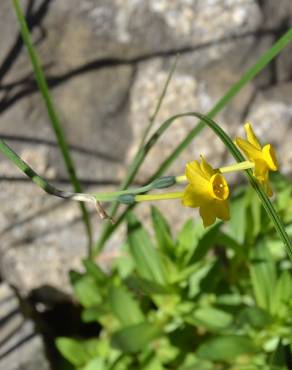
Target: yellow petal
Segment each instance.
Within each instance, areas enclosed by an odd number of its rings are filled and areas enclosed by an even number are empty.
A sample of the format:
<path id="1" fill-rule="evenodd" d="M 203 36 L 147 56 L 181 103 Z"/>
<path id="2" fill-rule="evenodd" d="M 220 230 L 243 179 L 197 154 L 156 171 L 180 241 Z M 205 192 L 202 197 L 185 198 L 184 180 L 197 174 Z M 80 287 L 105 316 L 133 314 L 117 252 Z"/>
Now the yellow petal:
<path id="1" fill-rule="evenodd" d="M 255 162 L 254 173 L 254 175 L 262 184 L 268 180 L 268 166 L 265 160 L 261 159 L 257 159 Z"/>
<path id="2" fill-rule="evenodd" d="M 272 145 L 270 144 L 268 144 L 264 146 L 262 150 L 264 160 L 267 162 L 269 169 L 273 171 L 277 171 L 278 167 L 278 162 L 276 156 L 276 154 Z"/>
<path id="3" fill-rule="evenodd" d="M 197 161 L 193 161 L 186 164 L 186 176 L 190 184 L 192 185 L 193 191 L 199 194 L 206 196 L 210 198 L 210 184 L 209 180 L 207 180 L 204 174 L 203 174 L 199 164 Z"/>
<path id="4" fill-rule="evenodd" d="M 208 180 L 210 179 L 212 175 L 216 172 L 207 162 L 203 156 L 201 154 L 201 162 L 200 167 L 202 171 Z"/>
<path id="5" fill-rule="evenodd" d="M 187 207 L 195 208 L 200 206 L 204 203 L 204 199 L 201 195 L 200 193 L 196 193 L 193 188 L 193 186 L 189 184 L 189 185 L 186 186 L 182 199 L 182 204 Z"/>
<path id="6" fill-rule="evenodd" d="M 263 157 L 261 150 L 259 150 L 254 146 L 252 144 L 245 140 L 240 138 L 236 138 L 235 141 L 238 146 L 244 153 L 249 160 L 254 161 Z"/>
<path id="7" fill-rule="evenodd" d="M 229 204 L 228 200 L 220 201 L 216 200 L 215 203 L 216 217 L 217 217 L 225 221 L 229 220 L 230 219 L 230 215 Z"/>
<path id="8" fill-rule="evenodd" d="M 206 204 L 203 206 L 201 206 L 199 211 L 200 215 L 201 216 L 203 221 L 204 227 L 207 227 L 211 225 L 215 222 L 216 218 L 215 209 L 214 205 L 211 202 L 210 204 Z"/>
<path id="9" fill-rule="evenodd" d="M 248 142 L 252 144 L 256 149 L 261 150 L 261 146 L 252 128 L 251 124 L 247 122 L 244 126 L 244 127 L 247 137 Z"/>

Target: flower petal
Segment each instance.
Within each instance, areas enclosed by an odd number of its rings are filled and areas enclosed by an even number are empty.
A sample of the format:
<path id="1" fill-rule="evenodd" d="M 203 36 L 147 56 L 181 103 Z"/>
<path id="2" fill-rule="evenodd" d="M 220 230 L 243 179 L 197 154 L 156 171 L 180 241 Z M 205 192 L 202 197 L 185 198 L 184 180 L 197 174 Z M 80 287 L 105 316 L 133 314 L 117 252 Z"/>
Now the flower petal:
<path id="1" fill-rule="evenodd" d="M 248 121 L 244 126 L 244 127 L 246 134 L 248 142 L 252 144 L 256 149 L 261 150 L 261 146 L 254 132 L 250 123 Z"/>
<path id="2" fill-rule="evenodd" d="M 225 221 L 229 220 L 230 218 L 230 213 L 229 204 L 228 200 L 218 201 L 217 199 L 215 202 L 216 217 L 217 217 Z"/>
<path id="3" fill-rule="evenodd" d="M 193 161 L 186 164 L 186 171 L 185 173 L 187 178 L 189 182 L 193 187 L 193 190 L 200 194 L 210 193 L 210 184 L 208 180 L 203 173 L 198 162 L 197 161 Z"/>
<path id="4" fill-rule="evenodd" d="M 259 150 L 254 146 L 252 144 L 245 140 L 240 138 L 236 138 L 235 141 L 238 146 L 244 153 L 249 160 L 254 161 L 263 157 L 261 150 Z"/>
<path id="5" fill-rule="evenodd" d="M 193 186 L 189 184 L 189 185 L 186 186 L 182 199 L 182 203 L 184 206 L 193 208 L 200 207 L 204 202 L 204 198 L 202 198 L 201 194 L 194 191 Z"/>
<path id="6" fill-rule="evenodd" d="M 204 227 L 207 227 L 211 225 L 215 222 L 216 218 L 215 209 L 214 204 L 210 203 L 209 204 L 205 204 L 205 205 L 200 207 L 199 211 L 200 215 L 201 216 L 203 221 Z"/>
<path id="7" fill-rule="evenodd" d="M 255 162 L 254 172 L 254 176 L 262 183 L 266 182 L 268 179 L 268 166 L 265 160 L 261 159 L 257 159 Z"/>
<path id="8" fill-rule="evenodd" d="M 262 150 L 264 160 L 267 162 L 269 169 L 273 171 L 277 171 L 278 167 L 278 162 L 276 156 L 276 154 L 272 145 L 270 144 L 268 144 L 264 146 Z"/>
<path id="9" fill-rule="evenodd" d="M 208 180 L 213 176 L 216 172 L 207 162 L 203 156 L 202 154 L 201 157 L 201 162 L 200 167 L 202 171 Z"/>

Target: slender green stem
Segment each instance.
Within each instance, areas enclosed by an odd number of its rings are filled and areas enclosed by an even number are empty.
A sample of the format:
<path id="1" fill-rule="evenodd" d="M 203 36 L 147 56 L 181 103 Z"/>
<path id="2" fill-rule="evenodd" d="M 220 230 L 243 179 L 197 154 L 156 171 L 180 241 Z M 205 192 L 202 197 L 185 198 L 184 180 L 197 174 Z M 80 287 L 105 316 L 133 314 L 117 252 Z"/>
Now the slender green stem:
<path id="1" fill-rule="evenodd" d="M 208 118 L 212 118 L 222 110 L 256 75 L 264 69 L 266 65 L 280 53 L 292 40 L 292 29 L 290 29 L 278 40 L 258 59 L 256 63 L 249 68 L 243 75 L 226 93 L 217 103 L 207 115 Z M 162 176 L 180 154 L 192 141 L 200 132 L 205 126 L 203 122 L 199 122 L 193 130 L 188 134 L 165 160 L 160 166 L 158 170 L 152 175 L 148 182 L 150 182 L 159 177 Z M 136 205 L 131 205 L 119 216 L 114 225 L 108 225 L 104 228 L 96 245 L 95 254 L 97 254 L 103 247 L 106 241 L 124 219 L 128 211 L 132 209 Z M 136 172 L 138 170 L 144 159 L 143 157 L 142 159 L 136 168 Z M 158 134 L 158 129 L 154 134 Z M 150 138 L 149 143 L 152 138 Z"/>
<path id="2" fill-rule="evenodd" d="M 155 194 L 137 195 L 135 196 L 135 200 L 136 202 L 155 201 L 163 200 L 180 199 L 183 197 L 184 192 L 174 192 L 170 193 L 165 193 Z"/>
<path id="3" fill-rule="evenodd" d="M 12 0 L 13 5 L 20 27 L 20 31 L 28 52 L 33 68 L 36 80 L 46 107 L 51 124 L 56 136 L 72 185 L 76 192 L 81 192 L 81 186 L 77 177 L 74 164 L 70 154 L 68 145 L 52 100 L 40 61 L 33 45 L 23 12 L 19 2 L 19 0 Z M 92 234 L 89 216 L 84 204 L 80 203 L 83 221 L 85 225 L 88 238 L 88 253 L 91 257 Z"/>
<path id="4" fill-rule="evenodd" d="M 225 173 L 240 171 L 248 169 L 254 168 L 254 163 L 249 161 L 242 161 L 244 162 L 234 164 L 232 165 L 219 168 L 217 170 L 221 172 L 222 174 Z M 185 182 L 187 181 L 187 177 L 185 175 L 181 175 L 174 178 L 176 179 L 176 183 L 180 183 Z"/>
<path id="5" fill-rule="evenodd" d="M 66 199 L 82 202 L 96 203 L 96 201 L 101 202 L 111 202 L 120 201 L 119 199 L 121 195 L 128 195 L 135 196 L 133 195 L 144 193 L 152 189 L 168 187 L 175 183 L 174 177 L 166 177 L 159 179 L 157 179 L 149 184 L 139 188 L 134 188 L 121 191 L 117 191 L 111 192 L 90 194 L 80 193 L 74 193 L 57 189 L 46 180 L 39 175 L 24 161 L 0 138 L 0 151 L 9 159 L 26 175 L 39 187 L 49 194 Z"/>
<path id="6" fill-rule="evenodd" d="M 164 86 L 162 92 L 160 96 L 154 112 L 150 118 L 149 123 L 144 132 L 142 136 L 139 148 L 140 149 L 142 148 L 153 125 L 158 114 L 165 96 L 170 82 L 174 73 L 176 69 L 179 56 L 180 55 L 177 55 L 170 71 L 168 75 Z"/>
<path id="7" fill-rule="evenodd" d="M 222 173 L 227 173 L 231 172 L 242 171 L 247 169 L 251 169 L 254 168 L 255 164 L 253 162 L 247 161 L 242 161 L 244 162 L 237 163 L 233 165 L 223 167 L 219 168 L 219 171 Z"/>

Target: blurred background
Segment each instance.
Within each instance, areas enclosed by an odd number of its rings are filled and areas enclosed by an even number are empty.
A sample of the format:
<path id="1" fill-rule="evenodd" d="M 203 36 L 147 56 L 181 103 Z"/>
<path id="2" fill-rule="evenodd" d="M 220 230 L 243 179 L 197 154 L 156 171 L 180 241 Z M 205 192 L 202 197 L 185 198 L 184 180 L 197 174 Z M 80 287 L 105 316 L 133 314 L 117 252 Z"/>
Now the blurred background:
<path id="1" fill-rule="evenodd" d="M 154 127 L 172 115 L 189 111 L 208 112 L 227 90 L 292 24 L 292 0 L 30 0 L 23 0 L 22 5 L 71 149 L 81 183 L 87 192 L 111 190 L 118 187 L 156 104 L 176 55 L 180 54 L 176 70 Z M 46 300 L 53 304 L 70 294 L 68 270 L 79 267 L 81 258 L 86 254 L 86 239 L 77 204 L 63 201 L 45 194 L 21 174 L 14 166 L 1 155 L 0 162 L 0 275 L 1 279 L 0 294 L 0 369 L 42 370 L 50 368 L 42 341 L 27 313 L 30 309 L 27 299 Z M 35 83 L 30 63 L 24 48 L 10 0 L 1 0 L 0 6 L 0 134 L 15 151 L 39 173 L 60 188 L 70 189 L 68 177 L 41 98 Z M 271 142 L 276 146 L 282 172 L 289 175 L 292 169 L 292 154 L 291 149 L 292 123 L 292 45 L 290 45 L 215 118 L 232 137 L 241 132 L 243 121 L 250 120 L 263 142 Z M 221 142 L 207 129 L 188 147 L 167 173 L 177 175 L 184 173 L 185 163 L 204 154 L 213 166 L 228 164 L 232 160 Z M 187 118 L 174 125 L 151 151 L 134 182 L 138 185 L 145 182 L 176 145 L 184 138 L 197 121 Z M 157 205 L 165 211 L 175 230 L 195 212 L 179 208 L 177 201 Z M 117 248 L 123 240 L 123 228 L 109 242 L 109 248 Z M 91 209 L 94 233 L 97 238 L 102 223 Z M 136 210 L 146 221 L 149 216 L 149 204 L 143 204 Z M 20 308 L 17 296 L 24 304 Z"/>

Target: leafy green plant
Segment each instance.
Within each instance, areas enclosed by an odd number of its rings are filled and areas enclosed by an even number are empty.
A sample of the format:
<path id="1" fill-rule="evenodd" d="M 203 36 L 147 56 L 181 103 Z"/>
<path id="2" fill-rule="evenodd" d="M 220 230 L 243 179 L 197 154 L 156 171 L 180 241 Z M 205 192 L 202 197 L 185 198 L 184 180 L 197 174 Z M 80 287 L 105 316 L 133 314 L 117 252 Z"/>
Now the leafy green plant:
<path id="1" fill-rule="evenodd" d="M 189 219 L 174 238 L 167 221 L 156 207 L 151 208 L 154 234 L 152 239 L 138 219 L 131 212 L 127 218 L 128 230 L 127 242 L 121 250 L 121 256 L 113 260 L 111 272 L 106 274 L 92 261 L 84 261 L 85 270 L 83 274 L 71 273 L 72 283 L 77 299 L 83 307 L 82 318 L 85 322 L 98 322 L 102 328 L 98 336 L 88 340 L 73 338 L 58 338 L 56 344 L 63 356 L 78 369 L 176 369 L 180 370 L 207 369 L 286 369 L 287 363 L 292 357 L 290 348 L 292 323 L 289 313 L 292 302 L 292 289 L 291 264 L 274 248 L 274 243 L 279 243 L 279 237 L 271 228 L 271 222 L 263 211 L 261 202 L 248 190 L 240 189 L 232 202 L 234 215 L 249 221 L 242 224 L 239 232 L 237 221 L 224 226 L 221 222 L 208 229 L 203 229 L 201 223 Z M 286 207 L 282 214 L 291 222 L 291 208 Z M 276 179 L 276 187 L 281 186 L 282 179 Z M 285 192 L 289 187 L 291 195 L 292 187 L 286 183 Z"/>

